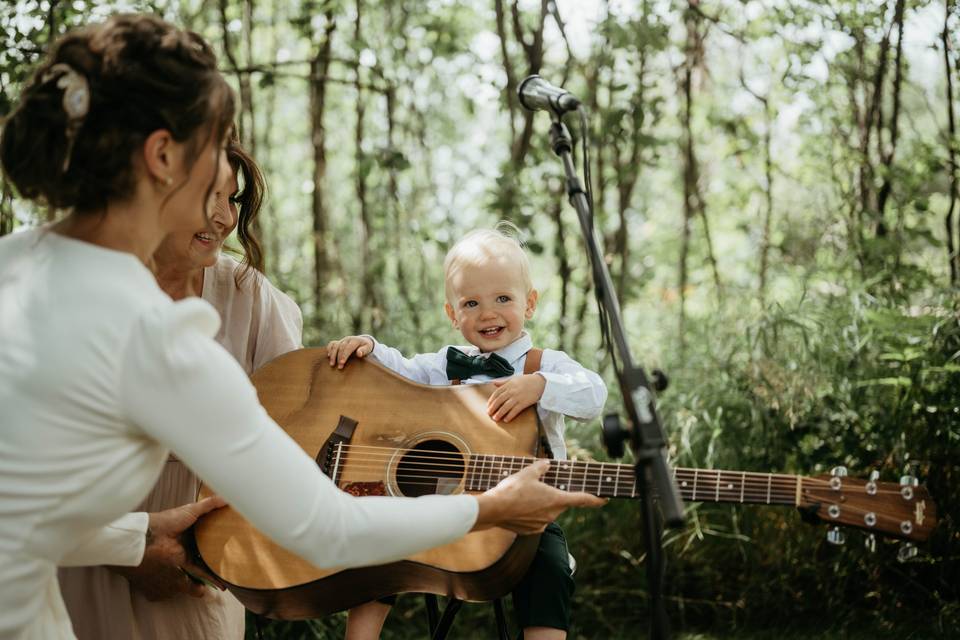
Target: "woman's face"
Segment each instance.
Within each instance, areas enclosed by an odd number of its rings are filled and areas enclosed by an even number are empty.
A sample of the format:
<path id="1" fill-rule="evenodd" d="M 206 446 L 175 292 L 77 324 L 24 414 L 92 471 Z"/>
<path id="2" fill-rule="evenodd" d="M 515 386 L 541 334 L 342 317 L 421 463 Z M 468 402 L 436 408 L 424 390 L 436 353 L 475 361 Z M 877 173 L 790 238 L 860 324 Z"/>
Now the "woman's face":
<path id="1" fill-rule="evenodd" d="M 210 226 L 205 225 L 200 217 L 192 216 L 193 226 L 174 231 L 168 234 L 158 249 L 155 259 L 164 266 L 175 266 L 187 269 L 208 267 L 215 265 L 224 241 L 236 227 L 238 222 L 238 209 L 234 198 L 238 190 L 237 174 L 229 164 L 225 152 L 220 152 L 219 160 L 218 182 L 210 196 Z M 199 195 L 200 201 L 213 174 L 210 171 Z M 183 190 L 191 189 L 192 177 Z M 194 173 L 201 173 L 201 167 L 195 166 Z M 193 201 L 198 202 L 195 192 Z M 192 219 L 185 216 L 186 221 Z"/>

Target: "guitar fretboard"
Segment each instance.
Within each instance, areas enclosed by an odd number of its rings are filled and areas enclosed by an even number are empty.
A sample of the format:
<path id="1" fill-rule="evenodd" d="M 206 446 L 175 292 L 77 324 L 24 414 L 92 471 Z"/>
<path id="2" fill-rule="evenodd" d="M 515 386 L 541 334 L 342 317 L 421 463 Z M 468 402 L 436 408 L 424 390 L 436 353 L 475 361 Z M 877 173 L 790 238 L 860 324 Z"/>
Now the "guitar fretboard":
<path id="1" fill-rule="evenodd" d="M 674 476 L 684 501 L 702 502 L 798 505 L 802 477 L 791 475 L 674 467 Z M 554 460 L 543 478 L 544 482 L 563 491 L 582 492 L 609 498 L 633 498 L 637 496 L 634 468 L 627 464 L 586 461 Z M 504 478 L 533 463 L 534 459 L 529 457 L 478 455 L 470 458 L 467 465 L 465 483 L 469 491 L 484 491 L 493 487 Z"/>

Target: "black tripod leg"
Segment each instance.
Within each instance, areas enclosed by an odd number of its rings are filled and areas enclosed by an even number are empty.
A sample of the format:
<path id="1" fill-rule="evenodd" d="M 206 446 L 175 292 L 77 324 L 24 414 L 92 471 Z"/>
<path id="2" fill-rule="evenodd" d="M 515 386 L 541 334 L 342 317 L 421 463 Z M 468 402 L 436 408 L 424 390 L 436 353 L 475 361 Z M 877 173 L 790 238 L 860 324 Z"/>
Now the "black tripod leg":
<path id="1" fill-rule="evenodd" d="M 461 600 L 454 598 L 450 598 L 445 608 L 442 616 L 433 633 L 432 640 L 446 640 L 447 635 L 452 625 L 454 619 L 462 604 Z"/>
<path id="2" fill-rule="evenodd" d="M 428 634 L 431 638 L 436 630 L 438 624 L 439 614 L 439 610 L 437 596 L 433 594 L 424 594 L 425 605 L 428 619 Z"/>
<path id="3" fill-rule="evenodd" d="M 493 603 L 496 618 L 499 640 L 510 640 L 509 632 L 504 610 L 503 603 L 501 598 L 497 598 Z"/>

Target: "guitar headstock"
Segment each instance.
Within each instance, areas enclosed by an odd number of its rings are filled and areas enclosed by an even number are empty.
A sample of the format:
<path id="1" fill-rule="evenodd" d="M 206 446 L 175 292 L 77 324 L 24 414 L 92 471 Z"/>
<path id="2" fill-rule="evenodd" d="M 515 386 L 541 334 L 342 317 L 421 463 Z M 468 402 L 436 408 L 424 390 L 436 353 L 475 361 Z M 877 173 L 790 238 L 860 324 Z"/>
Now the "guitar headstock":
<path id="1" fill-rule="evenodd" d="M 810 515 L 828 524 L 853 527 L 872 533 L 894 537 L 914 542 L 922 542 L 928 538 L 937 521 L 936 506 L 924 486 L 919 486 L 915 478 L 908 476 L 903 477 L 900 484 L 878 481 L 876 472 L 868 479 L 846 477 L 843 467 L 837 467 L 832 474 L 803 478 L 798 499 L 798 508 Z"/>

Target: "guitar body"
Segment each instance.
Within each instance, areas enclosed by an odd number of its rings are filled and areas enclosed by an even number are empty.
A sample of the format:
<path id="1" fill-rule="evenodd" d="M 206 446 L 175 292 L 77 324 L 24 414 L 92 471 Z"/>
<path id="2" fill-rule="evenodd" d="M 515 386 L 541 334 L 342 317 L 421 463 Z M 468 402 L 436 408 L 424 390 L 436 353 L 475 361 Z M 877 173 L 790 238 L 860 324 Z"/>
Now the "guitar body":
<path id="1" fill-rule="evenodd" d="M 465 468 L 472 455 L 534 456 L 537 452 L 539 435 L 536 413 L 531 407 L 507 425 L 496 423 L 486 415 L 486 404 L 494 385 L 431 386 L 414 383 L 371 361 L 353 361 L 341 371 L 330 367 L 325 349 L 302 349 L 279 357 L 251 376 L 266 412 L 313 458 L 318 457 L 344 417 L 357 422 L 344 454 L 332 458 L 331 446 L 324 450 L 320 462 L 334 460 L 327 470 L 340 488 L 356 495 L 415 495 L 467 492 Z M 420 592 L 457 597 L 463 600 L 489 600 L 507 594 L 523 575 L 536 551 L 538 536 L 520 536 L 499 528 L 474 532 L 457 541 L 388 565 L 351 569 L 319 569 L 272 542 L 229 506 L 207 515 L 195 527 L 196 548 L 206 566 L 229 586 L 231 591 L 249 610 L 277 619 L 301 619 L 321 616 L 395 593 Z M 425 484 L 416 464 L 439 454 L 444 471 Z M 204 486 L 201 496 L 211 492 Z"/>

